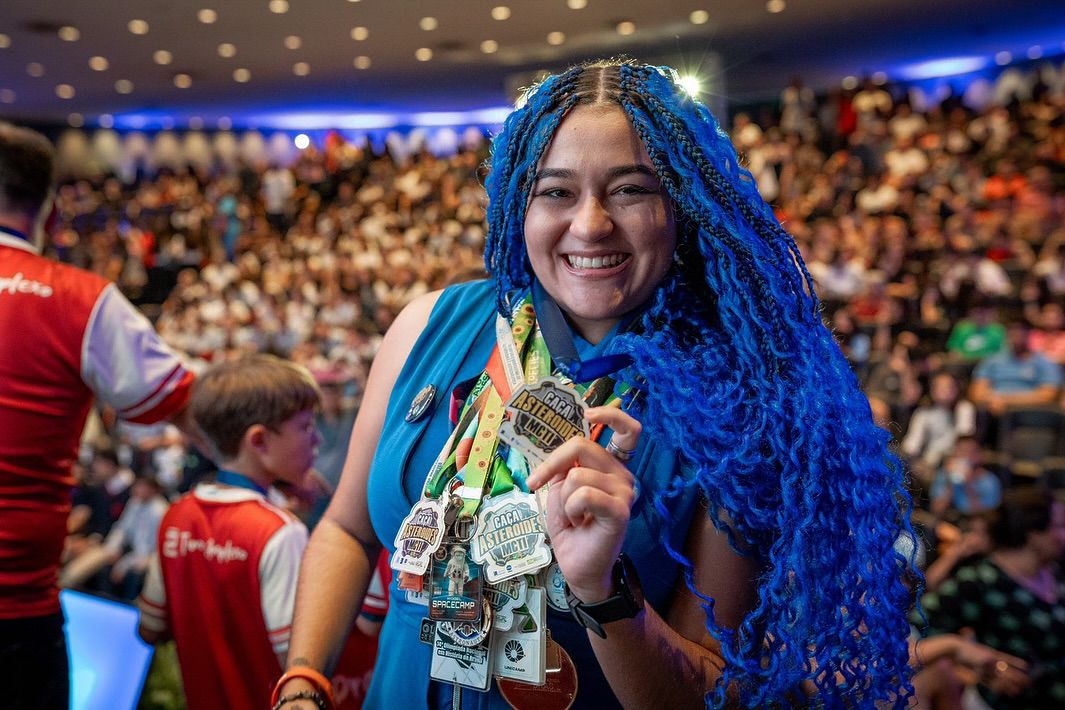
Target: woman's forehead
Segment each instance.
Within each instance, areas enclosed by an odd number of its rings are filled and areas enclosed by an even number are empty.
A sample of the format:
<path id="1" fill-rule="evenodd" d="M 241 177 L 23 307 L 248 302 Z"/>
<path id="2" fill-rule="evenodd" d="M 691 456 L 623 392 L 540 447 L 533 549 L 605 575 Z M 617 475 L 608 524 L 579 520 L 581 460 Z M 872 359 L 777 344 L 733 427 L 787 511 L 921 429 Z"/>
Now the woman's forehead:
<path id="1" fill-rule="evenodd" d="M 615 104 L 597 104 L 577 107 L 568 113 L 559 124 L 540 161 L 539 167 L 567 167 L 590 162 L 606 164 L 651 164 L 642 142 L 623 110 Z"/>

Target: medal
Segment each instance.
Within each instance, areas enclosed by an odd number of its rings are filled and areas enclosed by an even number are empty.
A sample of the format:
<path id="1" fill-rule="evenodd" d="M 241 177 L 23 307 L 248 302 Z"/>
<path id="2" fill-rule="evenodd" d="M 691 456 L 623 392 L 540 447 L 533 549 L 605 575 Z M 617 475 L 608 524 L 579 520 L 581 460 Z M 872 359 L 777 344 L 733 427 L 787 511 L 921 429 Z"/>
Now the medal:
<path id="1" fill-rule="evenodd" d="M 553 555 L 546 542 L 546 531 L 542 524 L 536 497 L 532 494 L 514 491 L 483 504 L 478 514 L 476 530 L 472 540 L 471 553 L 474 560 L 483 565 L 486 580 L 491 584 L 533 572 L 550 563 Z"/>
<path id="2" fill-rule="evenodd" d="M 493 617 L 492 608 L 487 600 L 482 600 L 482 619 L 478 622 L 440 622 L 438 626 L 442 633 L 461 646 L 470 647 L 486 642 L 493 625 Z"/>
<path id="3" fill-rule="evenodd" d="M 531 385 L 525 383 L 515 390 L 505 409 L 511 418 L 500 426 L 498 438 L 517 449 L 528 459 L 530 466 L 538 465 L 563 443 L 574 436 L 589 436 L 590 432 L 585 415 L 586 405 L 575 390 L 565 385 L 556 377 L 546 377 Z"/>
<path id="4" fill-rule="evenodd" d="M 557 562 L 554 562 L 541 572 L 548 605 L 553 609 L 567 614 L 570 610 L 566 595 L 566 581 Z"/>
<path id="5" fill-rule="evenodd" d="M 413 423 L 419 420 L 425 415 L 435 398 L 436 392 L 436 388 L 433 384 L 428 384 L 419 391 L 411 403 L 405 418 L 408 423 Z"/>
<path id="6" fill-rule="evenodd" d="M 391 567 L 398 572 L 405 572 L 420 576 L 426 572 L 432 555 L 442 542 L 444 531 L 444 509 L 440 501 L 423 499 L 417 503 L 403 521 L 394 541 L 396 548 L 390 562 Z"/>

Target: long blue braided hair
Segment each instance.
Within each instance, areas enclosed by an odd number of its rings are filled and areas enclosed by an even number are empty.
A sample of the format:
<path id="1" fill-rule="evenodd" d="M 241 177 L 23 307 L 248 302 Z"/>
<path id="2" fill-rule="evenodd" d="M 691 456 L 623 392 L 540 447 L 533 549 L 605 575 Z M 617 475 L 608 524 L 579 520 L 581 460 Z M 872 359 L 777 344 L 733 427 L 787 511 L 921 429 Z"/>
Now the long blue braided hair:
<path id="1" fill-rule="evenodd" d="M 662 534 L 661 542 L 684 571 L 687 585 L 704 603 L 707 630 L 720 642 L 725 664 L 723 678 L 705 695 L 708 705 L 724 705 L 727 687 L 749 707 L 790 706 L 800 702 L 822 707 L 904 706 L 912 692 L 907 663 L 907 613 L 913 598 L 906 584 L 912 564 L 893 548 L 898 536 L 911 536 L 902 467 L 888 449 L 889 434 L 875 425 L 857 380 L 821 319 L 811 280 L 793 240 L 758 193 L 750 173 L 741 166 L 731 142 L 705 106 L 682 91 L 672 69 L 611 60 L 575 67 L 532 88 L 494 140 L 486 185 L 489 197 L 486 266 L 496 282 L 499 312 L 508 314 L 511 295 L 527 291 L 534 277 L 525 248 L 523 228 L 529 190 L 538 163 L 562 118 L 577 104 L 620 105 L 641 138 L 665 191 L 672 200 L 678 231 L 674 263 L 634 328 L 614 339 L 611 348 L 635 359 L 626 376 L 646 393 L 639 416 L 646 436 L 679 444 L 684 472 L 654 501 L 667 529 L 666 501 L 696 488 L 706 500 L 713 525 L 727 533 L 734 548 L 757 556 L 763 565 L 756 604 L 735 630 L 715 623 L 713 600 L 696 589 L 691 561 Z M 812 698 L 803 695 L 803 683 L 817 687 Z"/>

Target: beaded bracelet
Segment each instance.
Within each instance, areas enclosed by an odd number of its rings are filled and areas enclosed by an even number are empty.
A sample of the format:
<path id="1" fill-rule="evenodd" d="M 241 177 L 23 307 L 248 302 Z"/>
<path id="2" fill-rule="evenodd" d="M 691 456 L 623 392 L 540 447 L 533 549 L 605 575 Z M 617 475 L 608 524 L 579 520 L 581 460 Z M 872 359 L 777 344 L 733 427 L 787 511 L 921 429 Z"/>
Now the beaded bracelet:
<path id="1" fill-rule="evenodd" d="M 303 679 L 314 686 L 316 697 L 320 710 L 335 710 L 335 702 L 331 683 L 324 675 L 315 669 L 308 666 L 294 666 L 284 673 L 276 684 L 270 701 L 276 706 L 279 701 L 280 692 L 283 686 L 290 680 L 297 678 Z"/>
<path id="2" fill-rule="evenodd" d="M 317 691 L 302 690 L 288 695 L 281 696 L 273 706 L 271 710 L 281 710 L 287 703 L 298 700 L 304 699 L 313 700 L 318 710 L 327 710 L 322 697 Z"/>

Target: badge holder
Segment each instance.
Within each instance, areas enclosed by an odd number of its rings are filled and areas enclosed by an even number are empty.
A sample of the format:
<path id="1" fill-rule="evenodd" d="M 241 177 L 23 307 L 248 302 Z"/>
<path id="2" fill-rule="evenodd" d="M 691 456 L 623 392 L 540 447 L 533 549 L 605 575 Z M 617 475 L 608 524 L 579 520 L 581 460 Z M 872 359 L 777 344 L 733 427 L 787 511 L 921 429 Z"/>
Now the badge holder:
<path id="1" fill-rule="evenodd" d="M 482 615 L 482 590 L 483 580 L 481 566 L 470 560 L 467 545 L 455 543 L 441 547 L 433 557 L 429 598 L 429 617 L 435 621 L 480 622 Z"/>
<path id="2" fill-rule="evenodd" d="M 529 629 L 517 625 L 509 631 L 495 634 L 493 645 L 494 671 L 497 677 L 514 680 L 533 685 L 543 685 L 545 681 L 547 662 L 546 603 L 544 591 L 538 588 L 530 588 L 527 593 L 526 604 L 532 623 Z"/>

